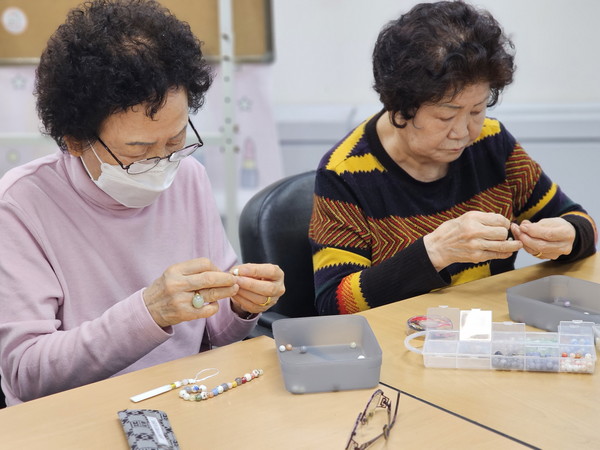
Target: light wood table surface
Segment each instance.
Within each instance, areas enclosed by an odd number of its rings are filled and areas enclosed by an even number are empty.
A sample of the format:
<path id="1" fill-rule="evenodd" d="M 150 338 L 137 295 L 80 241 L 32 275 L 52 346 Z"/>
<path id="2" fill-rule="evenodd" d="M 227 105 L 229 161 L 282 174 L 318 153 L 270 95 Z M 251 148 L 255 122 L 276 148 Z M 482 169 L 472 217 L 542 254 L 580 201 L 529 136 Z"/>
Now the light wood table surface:
<path id="1" fill-rule="evenodd" d="M 552 373 L 485 370 L 425 368 L 421 355 L 408 351 L 403 342 L 406 336 L 406 321 L 413 316 L 426 314 L 428 308 L 443 305 L 463 309 L 479 308 L 493 311 L 493 322 L 510 321 L 505 291 L 509 287 L 550 275 L 562 274 L 590 281 L 600 282 L 600 256 L 595 255 L 573 264 L 543 263 L 401 301 L 361 313 L 367 318 L 383 350 L 381 381 L 448 410 L 532 445 L 546 449 L 600 449 L 600 417 L 597 412 L 600 396 L 600 376 L 598 367 L 595 374 Z M 413 340 L 412 345 L 419 345 L 417 340 Z"/>
<path id="2" fill-rule="evenodd" d="M 182 449 L 260 449 L 265 448 L 314 449 L 343 449 L 358 414 L 363 408 L 374 389 L 327 393 L 294 395 L 285 390 L 274 341 L 266 337 L 260 337 L 0 410 L 0 449 L 127 449 L 128 445 L 116 414 L 123 409 L 158 409 L 166 412 Z M 395 388 L 405 392 L 400 398 L 397 421 L 386 447 L 383 442 L 372 448 L 483 449 L 525 448 L 522 444 L 547 448 L 600 448 L 595 404 L 600 396 L 600 382 L 597 375 L 441 369 L 424 369 L 421 356 L 404 350 L 405 322 L 412 315 L 423 314 L 429 306 L 447 305 L 465 309 L 476 307 L 493 311 L 495 321 L 509 320 L 504 292 L 507 287 L 555 273 L 561 273 L 600 282 L 600 258 L 592 257 L 584 261 L 562 266 L 543 264 L 440 291 L 365 312 L 383 350 L 381 377 L 383 391 L 395 401 Z M 232 380 L 255 368 L 264 369 L 264 376 L 210 400 L 197 403 L 180 400 L 176 390 L 134 405 L 128 397 L 177 380 L 193 377 L 200 369 L 218 367 L 220 374 L 204 382 L 210 387 Z"/>
<path id="3" fill-rule="evenodd" d="M 107 449 L 116 450 L 129 448 L 116 413 L 124 409 L 158 409 L 167 413 L 181 449 L 343 449 L 358 415 L 363 410 L 374 389 L 312 394 L 294 395 L 285 390 L 273 339 L 259 337 L 207 352 L 14 406 L 0 411 L 0 449 L 43 449 Z M 383 441 L 372 448 L 472 448 L 501 449 L 526 448 L 511 439 L 406 395 L 401 395 L 397 419 L 386 447 Z M 255 368 L 262 368 L 265 375 L 241 386 L 204 402 L 187 402 L 178 398 L 178 389 L 136 404 L 129 401 L 129 397 L 176 380 L 192 377 L 202 368 L 218 367 L 220 374 L 204 382 L 210 388 L 238 377 Z M 395 403 L 395 390 L 380 386 Z"/>

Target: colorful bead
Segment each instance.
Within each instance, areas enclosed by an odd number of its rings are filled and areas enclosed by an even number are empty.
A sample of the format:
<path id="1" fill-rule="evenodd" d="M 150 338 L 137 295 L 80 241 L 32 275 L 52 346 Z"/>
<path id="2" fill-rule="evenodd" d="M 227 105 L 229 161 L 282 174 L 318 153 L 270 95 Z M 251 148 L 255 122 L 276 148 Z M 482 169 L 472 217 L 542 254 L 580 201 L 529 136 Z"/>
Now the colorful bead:
<path id="1" fill-rule="evenodd" d="M 291 344 L 287 344 L 286 343 L 285 348 L 287 351 L 291 351 L 293 348 Z"/>

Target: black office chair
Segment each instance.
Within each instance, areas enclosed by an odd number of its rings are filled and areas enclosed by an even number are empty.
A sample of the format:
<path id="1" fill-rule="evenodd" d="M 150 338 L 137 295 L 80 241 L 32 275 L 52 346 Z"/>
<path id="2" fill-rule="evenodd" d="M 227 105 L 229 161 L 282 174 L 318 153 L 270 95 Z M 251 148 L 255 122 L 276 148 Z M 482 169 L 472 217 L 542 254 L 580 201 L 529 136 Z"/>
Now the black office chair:
<path id="1" fill-rule="evenodd" d="M 308 239 L 308 231 L 313 202 L 315 170 L 284 178 L 268 186 L 253 196 L 243 209 L 240 217 L 239 232 L 242 260 L 249 263 L 273 263 L 281 267 L 285 274 L 286 292 L 273 307 L 262 315 L 255 330 L 249 336 L 267 335 L 272 337 L 272 323 L 279 318 L 316 316 L 315 299 L 311 248 Z"/>
<path id="2" fill-rule="evenodd" d="M 5 400 L 5 396 L 3 392 L 0 387 L 0 409 L 5 408 L 6 406 Z M 1 376 L 0 378 L 0 383 L 1 381 Z"/>

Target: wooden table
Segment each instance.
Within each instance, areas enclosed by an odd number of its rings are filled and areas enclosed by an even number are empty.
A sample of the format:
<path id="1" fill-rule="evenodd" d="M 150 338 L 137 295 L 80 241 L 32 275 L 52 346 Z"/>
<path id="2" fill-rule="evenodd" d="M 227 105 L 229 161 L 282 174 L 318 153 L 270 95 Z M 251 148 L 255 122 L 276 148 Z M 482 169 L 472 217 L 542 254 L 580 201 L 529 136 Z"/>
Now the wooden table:
<path id="1" fill-rule="evenodd" d="M 182 449 L 250 449 L 267 448 L 316 449 L 343 448 L 358 414 L 363 408 L 374 389 L 328 393 L 294 395 L 285 390 L 273 339 L 260 337 L 0 410 L 0 449 L 127 449 L 128 445 L 117 417 L 117 411 L 129 408 L 159 409 L 167 413 Z M 394 389 L 402 390 L 397 419 L 386 448 L 503 449 L 537 446 L 545 448 L 598 448 L 596 403 L 600 395 L 599 375 L 434 369 L 424 369 L 420 355 L 406 351 L 403 345 L 406 319 L 424 313 L 428 307 L 443 304 L 464 309 L 475 307 L 492 310 L 495 321 L 509 320 L 504 292 L 506 287 L 556 273 L 564 273 L 584 279 L 600 281 L 600 259 L 595 256 L 581 262 L 562 266 L 543 264 L 440 291 L 365 312 L 383 350 L 381 381 L 386 394 L 395 400 Z M 255 368 L 264 369 L 264 376 L 205 402 L 185 402 L 173 391 L 136 404 L 129 401 L 129 396 L 184 378 L 193 377 L 200 369 L 216 367 L 221 373 L 205 383 L 210 387 L 232 380 Z M 384 448 L 383 442 L 372 448 Z"/>
<path id="2" fill-rule="evenodd" d="M 260 449 L 265 448 L 313 449 L 344 448 L 358 414 L 364 408 L 374 389 L 328 393 L 294 395 L 285 390 L 273 339 L 260 337 L 211 351 L 14 406 L 0 411 L 0 449 L 129 449 L 116 412 L 125 409 L 158 409 L 166 412 L 182 449 Z M 407 395 L 401 395 L 397 421 L 392 431 L 387 448 L 400 448 L 409 443 L 411 448 L 418 448 L 417 440 L 427 439 L 429 448 L 474 448 L 501 449 L 524 448 L 513 440 Z M 128 401 L 131 396 L 185 377 L 193 377 L 201 368 L 218 367 L 221 374 L 206 381 L 207 386 L 212 387 L 240 376 L 255 368 L 263 368 L 264 375 L 244 385 L 204 402 L 187 402 L 178 398 L 176 390 L 136 404 Z M 382 386 L 387 395 L 395 402 L 396 394 L 392 389 Z"/>
<path id="3" fill-rule="evenodd" d="M 600 395 L 600 377 L 597 370 L 595 374 L 520 372 L 485 370 L 424 368 L 421 355 L 406 350 L 403 344 L 406 334 L 406 320 L 413 316 L 425 314 L 428 308 L 443 305 L 464 309 L 478 308 L 493 311 L 493 321 L 498 322 L 510 320 L 506 298 L 506 288 L 550 275 L 562 274 L 600 283 L 600 256 L 595 255 L 582 261 L 565 265 L 544 263 L 431 293 L 364 312 L 383 350 L 381 381 L 452 412 L 532 445 L 546 449 L 587 448 L 600 448 L 600 419 L 597 412 Z"/>

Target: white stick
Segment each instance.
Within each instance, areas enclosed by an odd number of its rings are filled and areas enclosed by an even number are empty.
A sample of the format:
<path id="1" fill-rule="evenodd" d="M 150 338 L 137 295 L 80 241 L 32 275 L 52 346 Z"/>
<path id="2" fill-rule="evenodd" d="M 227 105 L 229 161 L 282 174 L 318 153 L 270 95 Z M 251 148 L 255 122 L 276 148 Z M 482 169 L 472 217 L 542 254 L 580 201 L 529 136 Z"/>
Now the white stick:
<path id="1" fill-rule="evenodd" d="M 131 401 L 136 403 L 172 390 L 172 385 L 166 385 L 159 387 L 137 395 L 130 397 Z"/>

